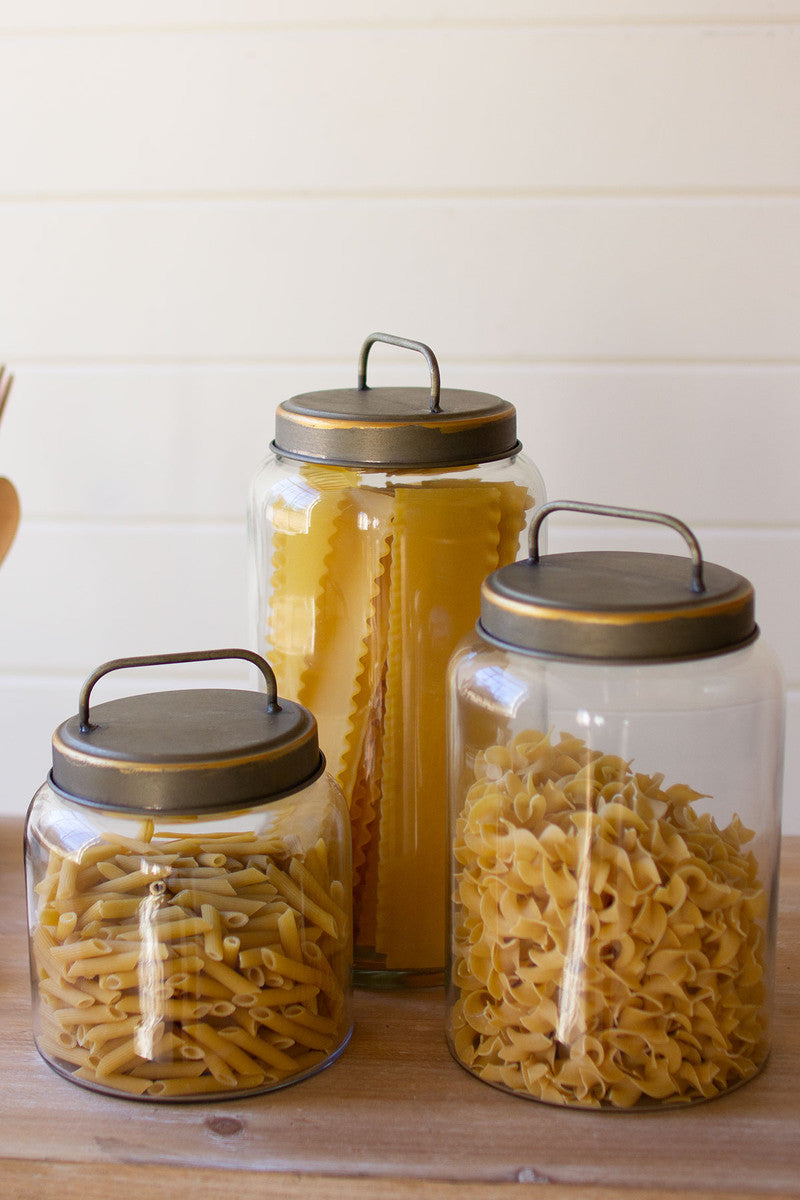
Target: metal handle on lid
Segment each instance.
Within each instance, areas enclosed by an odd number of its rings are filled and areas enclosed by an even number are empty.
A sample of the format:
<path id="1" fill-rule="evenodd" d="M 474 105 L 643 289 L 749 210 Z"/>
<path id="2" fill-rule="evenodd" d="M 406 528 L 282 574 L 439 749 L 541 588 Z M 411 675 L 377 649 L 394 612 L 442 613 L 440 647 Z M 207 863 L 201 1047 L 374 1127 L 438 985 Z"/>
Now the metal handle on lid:
<path id="1" fill-rule="evenodd" d="M 679 532 L 687 544 L 692 558 L 691 583 L 691 590 L 695 592 L 705 592 L 703 576 L 703 559 L 699 542 L 690 528 L 680 520 L 664 513 L 647 510 L 602 505 L 578 501 L 553 501 L 542 506 L 535 515 L 531 523 L 529 541 L 529 558 L 532 564 L 539 563 L 539 528 L 547 516 L 556 511 L 567 511 L 636 520 L 665 525 Z"/>
<path id="2" fill-rule="evenodd" d="M 92 728 L 89 718 L 89 702 L 92 689 L 101 678 L 114 670 L 155 665 L 167 665 L 235 658 L 243 659 L 256 666 L 265 679 L 269 713 L 279 712 L 276 677 L 270 665 L 263 657 L 245 649 L 227 648 L 226 649 L 122 658 L 108 661 L 97 668 L 83 683 L 79 699 L 79 724 L 81 733 L 88 733 Z"/>
<path id="3" fill-rule="evenodd" d="M 430 400 L 430 411 L 437 414 L 440 410 L 439 400 L 440 396 L 440 373 L 436 358 L 430 347 L 418 341 L 384 333 L 377 332 L 369 335 L 362 345 L 359 356 L 357 390 L 367 390 L 367 360 L 371 346 L 376 342 L 381 342 L 419 352 L 425 358 L 429 368 L 431 389 Z"/>

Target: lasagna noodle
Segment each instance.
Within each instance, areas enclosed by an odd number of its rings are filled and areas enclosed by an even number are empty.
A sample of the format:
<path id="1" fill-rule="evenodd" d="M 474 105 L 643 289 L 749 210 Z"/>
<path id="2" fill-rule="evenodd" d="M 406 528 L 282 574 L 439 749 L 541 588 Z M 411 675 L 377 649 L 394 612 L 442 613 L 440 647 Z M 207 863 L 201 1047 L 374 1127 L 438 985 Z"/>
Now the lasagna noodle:
<path id="1" fill-rule="evenodd" d="M 497 566 L 501 510 L 499 490 L 482 483 L 455 482 L 446 485 L 396 488 L 390 612 L 378 874 L 376 951 L 384 956 L 388 969 L 438 969 L 444 960 L 445 872 L 446 857 L 445 706 L 446 668 L 454 647 L 478 617 L 481 582 Z"/>
<path id="2" fill-rule="evenodd" d="M 377 929 L 377 894 L 382 756 L 380 742 L 376 742 L 376 753 L 368 768 L 362 773 L 356 786 L 359 793 L 359 825 L 353 829 L 353 844 L 354 862 L 356 857 L 356 843 L 358 843 L 358 874 L 354 876 L 353 916 L 354 922 L 354 934 L 359 947 L 369 948 L 375 946 Z"/>
<path id="3" fill-rule="evenodd" d="M 500 504 L 498 562 L 499 568 L 515 561 L 518 553 L 520 536 L 525 525 L 526 513 L 534 503 L 524 487 L 506 481 L 493 485 L 498 488 Z"/>
<path id="4" fill-rule="evenodd" d="M 314 659 L 317 632 L 321 624 L 321 606 L 325 589 L 326 572 L 330 562 L 337 517 L 347 500 L 348 488 L 357 478 L 354 472 L 303 463 L 299 479 L 284 482 L 270 503 L 269 518 L 273 528 L 271 568 L 271 600 L 266 633 L 267 655 L 276 674 L 280 694 L 298 701 Z"/>
<path id="5" fill-rule="evenodd" d="M 350 800 L 352 838 L 354 891 L 360 896 L 366 870 L 369 846 L 378 827 L 382 765 L 382 748 L 388 649 L 389 553 L 384 559 L 378 588 L 373 601 L 369 633 L 361 663 L 361 673 L 351 716 L 346 759 L 339 781 Z"/>
<path id="6" fill-rule="evenodd" d="M 387 967 L 434 968 L 443 965 L 444 841 L 445 818 L 443 797 L 444 677 L 450 653 L 478 616 L 480 583 L 491 570 L 515 559 L 530 497 L 525 488 L 506 482 L 433 480 L 420 486 L 370 490 L 352 470 L 303 464 L 298 481 L 287 484 L 273 504 L 272 590 L 268 642 L 281 693 L 306 705 L 318 720 L 321 746 L 350 808 L 353 844 L 354 912 L 358 943 L 387 956 Z"/>
<path id="7" fill-rule="evenodd" d="M 382 662 L 381 627 L 375 620 L 375 608 L 387 562 L 387 548 L 391 535 L 392 497 L 386 493 L 365 488 L 347 487 L 339 501 L 319 591 L 313 644 L 309 649 L 297 699 L 315 715 L 329 771 L 340 781 L 349 803 L 352 797 L 356 761 L 361 755 L 374 691 L 376 666 Z"/>

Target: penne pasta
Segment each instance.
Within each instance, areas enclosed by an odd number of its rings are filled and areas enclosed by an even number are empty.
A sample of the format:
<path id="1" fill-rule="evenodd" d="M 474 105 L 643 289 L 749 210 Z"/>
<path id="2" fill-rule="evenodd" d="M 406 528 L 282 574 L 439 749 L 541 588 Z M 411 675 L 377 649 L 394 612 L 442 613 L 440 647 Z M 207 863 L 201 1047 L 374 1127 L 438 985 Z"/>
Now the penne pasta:
<path id="1" fill-rule="evenodd" d="M 188 836 L 161 832 L 148 818 L 136 839 L 110 835 L 69 856 L 52 848 L 33 890 L 39 913 L 31 935 L 31 954 L 38 975 L 37 1042 L 43 1054 L 83 1084 L 148 1099 L 187 1098 L 269 1087 L 314 1070 L 349 1033 L 341 1000 L 350 964 L 340 951 L 349 934 L 343 887 L 333 888 L 324 843 L 316 842 L 308 867 L 299 838 L 246 834 Z M 339 972 L 337 1000 L 329 982 Z M 308 946 L 322 958 L 311 963 Z"/>
<path id="2" fill-rule="evenodd" d="M 274 864 L 270 864 L 266 872 L 269 880 L 293 907 L 334 938 L 338 936 L 338 930 L 336 922 L 332 914 L 326 911 L 304 894 L 300 887 Z"/>
<path id="3" fill-rule="evenodd" d="M 259 1014 L 258 1021 L 278 1033 L 290 1038 L 295 1042 L 304 1047 L 328 1051 L 332 1049 L 333 1043 L 331 1037 L 317 1032 L 289 1018 L 285 1017 L 273 1010 L 267 1009 Z"/>
<path id="4" fill-rule="evenodd" d="M 258 1073 L 258 1067 L 254 1060 L 235 1044 L 224 1038 L 210 1025 L 198 1023 L 184 1026 L 185 1032 L 206 1048 L 218 1056 L 234 1070 L 242 1074 L 254 1074 Z"/>
<path id="5" fill-rule="evenodd" d="M 149 1081 L 139 1079 L 130 1074 L 109 1073 L 105 1072 L 103 1078 L 99 1080 L 104 1086 L 120 1091 L 141 1096 L 149 1088 Z M 82 1067 L 74 1073 L 76 1078 L 97 1083 L 96 1072 L 90 1068 Z"/>
<path id="6" fill-rule="evenodd" d="M 94 998 L 76 986 L 68 984 L 60 977 L 44 978 L 38 983 L 39 991 L 45 995 L 61 1001 L 66 1005 L 70 1005 L 80 1008 L 88 1008 L 94 1004 Z"/>
<path id="7" fill-rule="evenodd" d="M 283 1051 L 263 1040 L 249 1033 L 242 1027 L 228 1028 L 220 1030 L 220 1036 L 248 1053 L 254 1058 L 262 1061 L 283 1072 L 291 1073 L 296 1069 L 295 1060 Z"/>
<path id="8" fill-rule="evenodd" d="M 179 1062 L 161 1063 L 157 1062 L 140 1064 L 132 1068 L 129 1074 L 133 1077 L 152 1081 L 179 1078 L 195 1078 L 203 1073 L 205 1066 L 202 1061 L 181 1061 Z"/>
<path id="9" fill-rule="evenodd" d="M 139 1056 L 137 1052 L 137 1040 L 135 1035 L 117 1044 L 104 1054 L 100 1055 L 95 1067 L 97 1080 L 103 1083 L 103 1077 L 116 1075 L 123 1067 L 134 1063 Z"/>
<path id="10" fill-rule="evenodd" d="M 216 908 L 227 913 L 232 912 L 238 912 L 248 916 L 255 914 L 264 907 L 264 902 L 260 900 L 241 897 L 235 895 L 223 894 L 193 888 L 183 890 L 177 893 L 174 898 L 175 903 L 185 905 L 191 908 L 198 908 L 205 904 Z"/>
<path id="11" fill-rule="evenodd" d="M 200 907 L 203 920 L 206 922 L 207 927 L 204 933 L 204 950 L 207 958 L 216 961 L 223 961 L 223 943 L 222 924 L 218 909 L 209 903 L 202 903 Z"/>
<path id="12" fill-rule="evenodd" d="M 222 958 L 224 963 L 232 968 L 238 960 L 241 946 L 241 937 L 228 934 L 222 938 Z"/>
<path id="13" fill-rule="evenodd" d="M 64 964 L 69 964 L 80 959 L 93 958 L 101 956 L 107 956 L 110 952 L 110 942 L 94 938 L 85 940 L 53 945 L 50 949 L 50 955 Z"/>
<path id="14" fill-rule="evenodd" d="M 262 949 L 261 955 L 264 965 L 272 972 L 286 979 L 304 983 L 311 983 L 319 988 L 324 980 L 321 972 L 301 961 L 296 961 L 270 949 Z"/>

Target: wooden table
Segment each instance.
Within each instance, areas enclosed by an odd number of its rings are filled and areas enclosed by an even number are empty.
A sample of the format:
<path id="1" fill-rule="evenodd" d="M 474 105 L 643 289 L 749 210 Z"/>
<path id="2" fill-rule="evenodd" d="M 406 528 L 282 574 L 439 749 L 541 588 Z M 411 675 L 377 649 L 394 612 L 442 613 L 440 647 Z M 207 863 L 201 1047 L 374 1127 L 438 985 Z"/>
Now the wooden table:
<path id="1" fill-rule="evenodd" d="M 740 1090 L 689 1110 L 637 1114 L 568 1112 L 505 1095 L 472 1078 L 449 1058 L 444 1040 L 442 991 L 355 995 L 355 1036 L 339 1062 L 317 1076 L 271 1095 L 244 1100 L 183 1105 L 151 1105 L 108 1098 L 71 1085 L 47 1067 L 34 1050 L 30 1025 L 20 821 L 0 821 L 0 906 L 6 930 L 0 962 L 0 1042 L 4 1061 L 0 1094 L 0 1195 L 28 1200 L 147 1197 L 153 1200 L 184 1194 L 195 1200 L 313 1197 L 317 1200 L 405 1200 L 413 1195 L 436 1200 L 575 1200 L 576 1196 L 609 1200 L 623 1189 L 630 1200 L 661 1200 L 693 1190 L 706 1196 L 800 1195 L 800 838 L 786 840 L 783 859 L 774 1052 L 764 1073 Z"/>

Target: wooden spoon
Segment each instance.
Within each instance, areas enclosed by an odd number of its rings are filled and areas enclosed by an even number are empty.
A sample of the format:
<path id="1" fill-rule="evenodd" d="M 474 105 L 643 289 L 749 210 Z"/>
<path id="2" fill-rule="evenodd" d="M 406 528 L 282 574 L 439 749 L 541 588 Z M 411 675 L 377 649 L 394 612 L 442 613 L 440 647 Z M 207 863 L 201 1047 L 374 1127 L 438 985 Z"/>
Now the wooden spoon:
<path id="1" fill-rule="evenodd" d="M 4 364 L 0 364 L 0 416 L 1 418 L 14 380 L 14 376 L 10 374 L 6 375 L 6 368 Z"/>
<path id="2" fill-rule="evenodd" d="M 20 520 L 20 506 L 17 492 L 13 484 L 6 478 L 0 477 L 0 565 L 5 557 L 13 541 Z"/>

